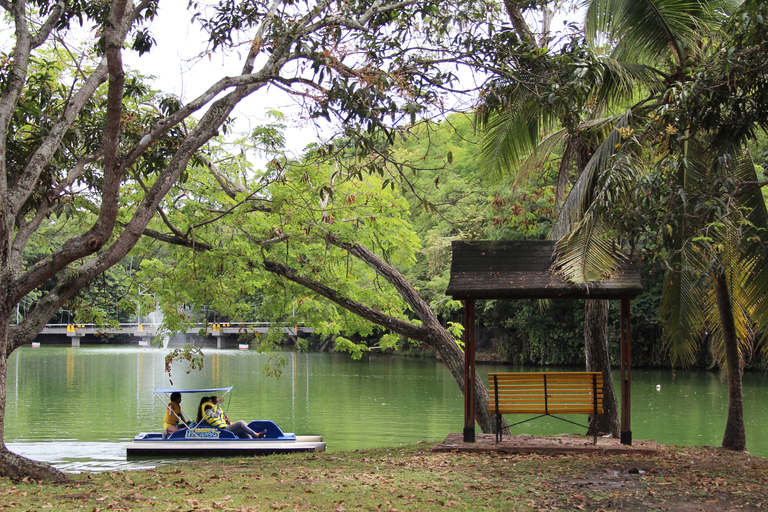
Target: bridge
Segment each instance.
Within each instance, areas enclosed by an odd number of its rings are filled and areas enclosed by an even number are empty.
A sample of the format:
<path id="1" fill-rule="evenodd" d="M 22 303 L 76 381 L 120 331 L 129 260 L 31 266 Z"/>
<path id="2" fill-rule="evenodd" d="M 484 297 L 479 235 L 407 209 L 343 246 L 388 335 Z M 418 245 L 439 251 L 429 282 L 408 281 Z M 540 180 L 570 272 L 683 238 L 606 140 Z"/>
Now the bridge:
<path id="1" fill-rule="evenodd" d="M 158 334 L 158 324 L 144 323 L 122 323 L 118 326 L 112 327 L 99 326 L 95 324 L 49 324 L 39 333 L 50 335 L 64 335 L 71 339 L 72 347 L 79 347 L 81 338 L 87 335 L 120 334 L 130 335 L 137 338 L 139 346 L 149 346 L 151 342 Z M 188 327 L 184 333 L 206 337 L 212 336 L 217 338 L 217 348 L 225 348 L 225 336 L 229 335 L 252 334 L 259 334 L 266 333 L 275 324 L 268 322 L 243 322 L 241 323 L 216 323 L 198 324 Z M 293 326 L 281 325 L 277 328 L 282 332 L 293 337 L 311 333 L 315 329 L 298 325 Z"/>

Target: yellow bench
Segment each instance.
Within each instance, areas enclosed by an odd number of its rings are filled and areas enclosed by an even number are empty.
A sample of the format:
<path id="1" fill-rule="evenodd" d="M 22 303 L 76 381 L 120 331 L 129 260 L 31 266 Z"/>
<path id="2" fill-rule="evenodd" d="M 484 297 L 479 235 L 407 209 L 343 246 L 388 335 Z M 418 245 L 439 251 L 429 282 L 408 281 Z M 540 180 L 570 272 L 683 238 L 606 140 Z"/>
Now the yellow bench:
<path id="1" fill-rule="evenodd" d="M 601 372 L 532 372 L 530 373 L 489 373 L 490 413 L 496 415 L 496 442 L 501 442 L 501 420 L 503 414 L 537 414 L 538 416 L 509 425 L 511 427 L 544 416 L 551 416 L 579 426 L 589 427 L 555 415 L 560 414 L 587 414 L 595 416 L 603 414 L 603 380 Z M 597 437 L 595 432 L 594 443 Z"/>

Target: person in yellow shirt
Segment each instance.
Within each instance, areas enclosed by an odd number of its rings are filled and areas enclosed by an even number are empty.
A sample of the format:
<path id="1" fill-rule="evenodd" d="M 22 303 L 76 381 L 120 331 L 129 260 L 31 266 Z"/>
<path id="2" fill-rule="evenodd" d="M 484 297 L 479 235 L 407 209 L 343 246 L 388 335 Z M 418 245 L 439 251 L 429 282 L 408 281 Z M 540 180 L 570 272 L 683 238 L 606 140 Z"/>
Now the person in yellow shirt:
<path id="1" fill-rule="evenodd" d="M 225 420 L 228 425 L 231 423 L 229 419 L 227 414 L 223 412 L 221 405 L 224 399 L 223 397 L 218 399 L 216 395 L 212 395 L 209 401 L 214 407 L 215 413 L 221 416 Z"/>
<path id="2" fill-rule="evenodd" d="M 181 397 L 181 393 L 173 392 L 170 397 L 170 401 L 166 408 L 164 419 L 164 433 L 166 437 L 176 431 L 180 430 L 179 425 L 180 422 L 188 423 L 189 419 L 183 414 L 180 407 Z"/>

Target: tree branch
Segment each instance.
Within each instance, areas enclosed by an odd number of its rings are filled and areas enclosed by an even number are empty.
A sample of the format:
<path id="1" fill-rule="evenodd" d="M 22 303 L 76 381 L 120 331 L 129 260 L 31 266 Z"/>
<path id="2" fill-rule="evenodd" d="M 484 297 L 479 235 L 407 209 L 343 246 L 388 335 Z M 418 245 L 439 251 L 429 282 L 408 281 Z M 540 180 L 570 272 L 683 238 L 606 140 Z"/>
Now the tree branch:
<path id="1" fill-rule="evenodd" d="M 207 251 L 215 249 L 213 245 L 195 240 L 186 236 L 178 234 L 174 235 L 164 234 L 148 228 L 144 228 L 143 235 L 153 239 L 173 245 L 187 247 L 197 251 Z"/>
<path id="2" fill-rule="evenodd" d="M 521 36 L 522 39 L 531 44 L 537 46 L 536 38 L 525 20 L 521 10 L 514 0 L 504 0 L 504 5 L 510 20 L 517 33 Z"/>
<path id="3" fill-rule="evenodd" d="M 392 317 L 341 295 L 331 288 L 316 281 L 310 280 L 298 274 L 295 269 L 274 261 L 265 260 L 263 264 L 264 270 L 284 277 L 289 280 L 309 289 L 328 299 L 347 310 L 371 322 L 409 338 L 417 341 L 430 342 L 430 330 L 423 326 L 418 326 Z"/>
<path id="4" fill-rule="evenodd" d="M 325 239 L 330 243 L 347 251 L 364 262 L 392 285 L 393 285 L 428 330 L 435 328 L 443 329 L 435 314 L 428 305 L 416 292 L 408 281 L 393 267 L 389 265 L 366 247 L 358 243 L 351 243 L 343 242 L 337 235 L 329 234 Z"/>

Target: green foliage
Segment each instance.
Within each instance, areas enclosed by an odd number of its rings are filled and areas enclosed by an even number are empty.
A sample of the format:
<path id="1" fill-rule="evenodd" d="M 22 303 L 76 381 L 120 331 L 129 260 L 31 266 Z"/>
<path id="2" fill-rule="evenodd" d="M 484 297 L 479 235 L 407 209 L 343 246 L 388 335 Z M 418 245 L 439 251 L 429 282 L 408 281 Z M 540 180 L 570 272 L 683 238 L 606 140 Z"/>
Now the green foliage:
<path id="1" fill-rule="evenodd" d="M 165 356 L 165 370 L 169 378 L 170 385 L 173 385 L 171 371 L 171 366 L 174 361 L 186 361 L 188 365 L 186 372 L 187 374 L 194 370 L 198 370 L 203 368 L 204 360 L 203 352 L 199 349 L 189 345 L 185 345 L 185 346 L 171 350 Z"/>
<path id="2" fill-rule="evenodd" d="M 302 162 L 279 161 L 263 171 L 250 167 L 246 150 L 239 158 L 224 154 L 215 180 L 204 168 L 191 169 L 193 178 L 178 186 L 180 194 L 195 201 L 167 201 L 168 217 L 205 247 L 204 251 L 168 248 L 154 256 L 150 256 L 151 245 L 147 245 L 140 278 L 163 306 L 167 318 L 180 320 L 190 318 L 189 314 L 206 306 L 231 323 L 256 320 L 274 322 L 274 330 L 252 341 L 263 350 L 280 342 L 279 325 L 307 324 L 315 328 L 315 337 L 335 339 L 337 350 L 347 350 L 358 358 L 367 348 L 365 343 L 378 343 L 390 348 L 396 339 L 385 335 L 374 325 L 316 295 L 306 288 L 263 270 L 264 262 L 269 261 L 290 267 L 304 279 L 330 287 L 337 293 L 396 318 L 405 318 L 407 308 L 398 294 L 369 268 L 325 240 L 330 235 L 371 247 L 392 265 L 406 267 L 414 261 L 418 240 L 407 222 L 408 205 L 399 194 L 389 188 L 382 190 L 380 178 L 348 172 L 310 151 Z M 241 147 L 260 151 L 264 147 L 259 140 L 252 146 L 241 140 Z M 279 140 L 281 135 L 274 133 L 269 138 Z"/>
<path id="3" fill-rule="evenodd" d="M 583 365 L 584 357 L 583 326 L 583 303 L 576 301 L 554 301 L 544 310 L 536 301 L 518 300 L 516 301 L 486 301 L 477 307 L 483 311 L 484 326 L 494 329 L 488 333 L 491 348 L 505 360 L 516 364 L 549 365 Z"/>
<path id="4" fill-rule="evenodd" d="M 544 173 L 540 181 L 529 183 L 521 179 L 517 185 L 502 183 L 489 186 L 482 176 L 478 165 L 480 148 L 477 134 L 469 116 L 456 114 L 441 124 L 423 124 L 412 128 L 406 138 L 393 146 L 391 158 L 399 163 L 397 169 L 393 166 L 390 170 L 393 181 L 398 179 L 409 202 L 411 221 L 423 245 L 415 263 L 406 271 L 406 275 L 438 314 L 448 316 L 461 308 L 461 304 L 443 295 L 448 283 L 452 240 L 483 238 L 511 239 L 518 238 L 542 238 L 551 225 L 555 202 L 551 174 Z"/>
<path id="5" fill-rule="evenodd" d="M 335 347 L 336 351 L 343 352 L 348 352 L 354 360 L 359 360 L 363 356 L 364 352 L 368 350 L 368 348 L 361 344 L 355 343 L 348 339 L 338 335 L 335 339 Z"/>

